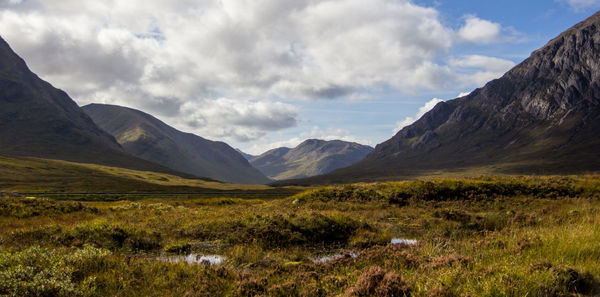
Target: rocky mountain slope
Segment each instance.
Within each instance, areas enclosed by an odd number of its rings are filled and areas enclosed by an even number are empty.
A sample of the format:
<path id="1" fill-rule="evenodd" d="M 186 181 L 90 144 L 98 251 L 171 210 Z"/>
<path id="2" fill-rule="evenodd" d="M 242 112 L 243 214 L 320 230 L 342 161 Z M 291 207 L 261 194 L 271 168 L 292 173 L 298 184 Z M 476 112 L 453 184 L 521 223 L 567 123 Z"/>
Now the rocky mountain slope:
<path id="1" fill-rule="evenodd" d="M 251 159 L 250 163 L 255 167 L 268 176 L 274 179 L 285 179 L 307 177 L 327 173 L 339 168 L 358 162 L 374 149 L 365 145 L 337 140 L 327 141 L 314 139 L 310 139 L 305 141 L 293 149 L 284 147 L 271 150 Z"/>
<path id="2" fill-rule="evenodd" d="M 391 139 L 377 146 L 373 152 L 362 161 L 352 166 L 335 171 L 331 174 L 297 183 L 323 183 L 400 178 L 440 171 L 458 171 L 481 167 L 485 173 L 502 173 L 555 174 L 578 173 L 600 170 L 600 70 L 600 11 L 586 20 L 567 30 L 500 78 L 492 81 L 466 96 L 438 104 L 429 112 L 413 124 L 401 130 Z"/>
<path id="3" fill-rule="evenodd" d="M 0 37 L 0 154 L 19 156 L 30 156 L 123 167 L 133 169 L 157 171 L 174 173 L 175 171 L 134 157 L 124 152 L 120 146 L 113 137 L 98 127 L 94 123 L 64 91 L 55 88 L 30 71 L 26 64 L 10 47 L 4 40 Z"/>
<path id="4" fill-rule="evenodd" d="M 251 184 L 264 184 L 271 181 L 248 163 L 243 156 L 227 144 L 222 142 L 211 141 L 190 133 L 181 132 L 148 114 L 134 109 L 114 105 L 92 104 L 83 107 L 84 111 L 90 116 L 97 125 L 115 137 L 119 144 L 128 152 L 140 158 L 154 162 L 182 172 L 228 182 Z"/>

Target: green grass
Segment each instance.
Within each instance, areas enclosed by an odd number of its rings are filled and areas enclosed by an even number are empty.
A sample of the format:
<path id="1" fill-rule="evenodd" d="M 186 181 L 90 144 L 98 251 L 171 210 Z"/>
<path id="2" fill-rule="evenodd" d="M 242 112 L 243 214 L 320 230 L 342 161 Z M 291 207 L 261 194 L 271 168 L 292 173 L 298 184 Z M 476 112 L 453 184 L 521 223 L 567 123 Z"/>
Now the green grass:
<path id="1" fill-rule="evenodd" d="M 494 177 L 472 179 L 435 179 L 420 181 L 346 185 L 311 189 L 287 198 L 274 199 L 188 196 L 142 197 L 129 201 L 77 201 L 3 196 L 0 201 L 0 295 L 23 296 L 409 296 L 582 296 L 600 294 L 600 176 Z M 188 254 L 223 255 L 227 259 L 223 266 L 161 262 L 157 260 L 158 255 Z M 390 238 L 418 239 L 418 245 L 389 245 Z M 338 253 L 346 255 L 325 263 L 313 263 L 313 259 Z"/>
<path id="2" fill-rule="evenodd" d="M 77 163 L 65 161 L 25 157 L 9 157 L 0 155 L 0 190 L 5 191 L 32 192 L 160 192 L 198 192 L 210 190 L 227 191 L 244 191 L 253 190 L 258 191 L 269 190 L 269 186 L 259 185 L 245 185 L 224 183 L 200 179 L 188 179 L 173 175 L 148 171 L 141 171 L 91 164 Z"/>

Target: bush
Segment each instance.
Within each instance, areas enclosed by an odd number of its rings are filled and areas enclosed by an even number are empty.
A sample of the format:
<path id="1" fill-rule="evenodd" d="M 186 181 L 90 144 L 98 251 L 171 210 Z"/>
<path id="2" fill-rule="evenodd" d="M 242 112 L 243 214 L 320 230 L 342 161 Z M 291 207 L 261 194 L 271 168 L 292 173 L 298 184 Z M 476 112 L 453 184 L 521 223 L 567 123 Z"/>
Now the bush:
<path id="1" fill-rule="evenodd" d="M 0 296 L 90 296 L 95 294 L 95 278 L 90 276 L 92 272 L 90 268 L 92 263 L 98 262 L 110 254 L 108 251 L 91 247 L 86 247 L 71 253 L 64 249 L 56 250 L 46 249 L 34 246 L 25 250 L 12 253 L 5 250 L 0 250 Z"/>
<path id="2" fill-rule="evenodd" d="M 567 293 L 588 294 L 593 291 L 598 284 L 593 275 L 589 273 L 580 271 L 572 267 L 561 265 L 553 265 L 552 263 L 545 261 L 532 264 L 532 272 L 543 271 L 549 271 L 552 276 L 552 286 L 540 286 L 539 291 L 540 295 L 551 296 L 561 296 Z"/>
<path id="3" fill-rule="evenodd" d="M 432 181 L 411 181 L 361 185 L 350 185 L 326 187 L 301 193 L 293 197 L 296 202 L 320 201 L 324 202 L 331 201 L 343 202 L 348 201 L 358 202 L 373 201 L 382 201 L 402 206 L 413 200 L 441 201 L 474 199 L 478 200 L 496 197 L 512 197 L 522 195 L 533 196 L 539 198 L 577 197 L 583 195 L 591 197 L 597 193 L 597 189 L 578 183 L 575 179 L 563 177 L 543 178 L 491 178 L 469 179 L 443 179 Z"/>
<path id="4" fill-rule="evenodd" d="M 186 242 L 174 242 L 176 243 L 171 243 L 167 245 L 163 248 L 164 251 L 168 253 L 183 254 L 188 254 L 191 252 L 192 246 L 190 243 Z"/>
<path id="5" fill-rule="evenodd" d="M 394 272 L 388 272 L 377 266 L 373 266 L 366 271 L 362 273 L 357 283 L 346 292 L 345 296 L 377 296 L 382 297 L 386 296 L 395 297 L 410 296 L 412 291 L 410 287 L 404 279 Z"/>
<path id="6" fill-rule="evenodd" d="M 44 198 L 26 197 L 5 197 L 0 200 L 0 216 L 23 218 L 45 215 L 52 215 L 76 212 L 81 211 L 85 211 L 94 213 L 98 212 L 98 208 L 88 207 L 79 202 L 74 202 L 56 201 Z"/>
<path id="7" fill-rule="evenodd" d="M 307 216 L 286 216 L 280 215 L 261 217 L 257 216 L 244 223 L 245 225 L 243 238 L 248 239 L 253 239 L 263 246 L 268 247 L 313 244 L 325 244 L 337 242 L 347 242 L 356 231 L 361 228 L 367 228 L 367 226 L 349 217 L 341 215 L 332 215 L 328 216 L 318 213 L 313 213 Z"/>
<path id="8" fill-rule="evenodd" d="M 159 249 L 162 245 L 162 239 L 159 233 L 154 232 L 150 233 L 144 230 L 127 229 L 117 225 L 112 225 L 103 222 L 99 223 L 85 224 L 77 226 L 69 232 L 61 236 L 60 240 L 64 245 L 80 246 L 84 244 L 90 244 L 95 246 L 112 250 L 117 250 L 121 249 L 131 251 L 146 251 Z"/>
<path id="9" fill-rule="evenodd" d="M 56 238 L 62 231 L 61 226 L 51 225 L 36 228 L 28 229 L 23 229 L 10 232 L 7 236 L 8 242 L 12 244 L 17 244 L 21 246 L 25 245 L 28 246 L 34 244 L 38 244 L 54 242 Z"/>
<path id="10" fill-rule="evenodd" d="M 359 222 L 347 216 L 338 214 L 328 215 L 316 213 L 309 214 L 271 215 L 263 216 L 259 215 L 251 216 L 234 221 L 222 222 L 215 222 L 211 224 L 202 224 L 178 231 L 182 237 L 190 237 L 203 240 L 209 240 L 224 239 L 231 243 L 245 243 L 252 242 L 263 247 L 282 247 L 295 245 L 322 244 L 346 242 L 359 230 L 371 230 L 367 224 Z"/>

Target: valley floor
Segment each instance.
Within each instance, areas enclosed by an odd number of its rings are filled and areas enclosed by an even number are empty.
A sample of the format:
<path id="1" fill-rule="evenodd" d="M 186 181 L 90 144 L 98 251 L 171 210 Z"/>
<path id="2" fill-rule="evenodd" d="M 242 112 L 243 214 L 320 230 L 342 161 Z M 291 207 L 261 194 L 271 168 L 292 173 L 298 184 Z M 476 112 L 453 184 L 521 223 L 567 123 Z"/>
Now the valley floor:
<path id="1" fill-rule="evenodd" d="M 568 177 L 504 177 L 469 179 L 441 179 L 390 183 L 358 184 L 312 189 L 286 198 L 268 199 L 257 198 L 153 196 L 134 200 L 92 201 L 70 200 L 0 194 L 0 295 L 15 296 L 479 296 L 568 296 L 600 294 L 600 176 L 573 176 Z"/>

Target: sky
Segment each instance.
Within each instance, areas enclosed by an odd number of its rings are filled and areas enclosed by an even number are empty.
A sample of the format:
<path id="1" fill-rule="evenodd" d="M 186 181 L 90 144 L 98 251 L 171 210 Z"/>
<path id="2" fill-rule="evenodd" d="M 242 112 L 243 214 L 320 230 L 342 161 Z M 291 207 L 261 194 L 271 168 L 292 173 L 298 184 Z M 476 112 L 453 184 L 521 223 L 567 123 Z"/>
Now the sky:
<path id="1" fill-rule="evenodd" d="M 81 106 L 92 103 L 114 104 L 140 109 L 185 132 L 191 132 L 208 139 L 222 141 L 253 155 L 281 146 L 292 147 L 309 138 L 346 140 L 374 146 L 390 138 L 403 127 L 412 123 L 438 103 L 464 95 L 506 72 L 562 32 L 600 10 L 600 0 L 511 0 L 497 1 L 475 0 L 258 0 L 0 0 L 0 34 L 40 77 L 66 92 Z"/>

